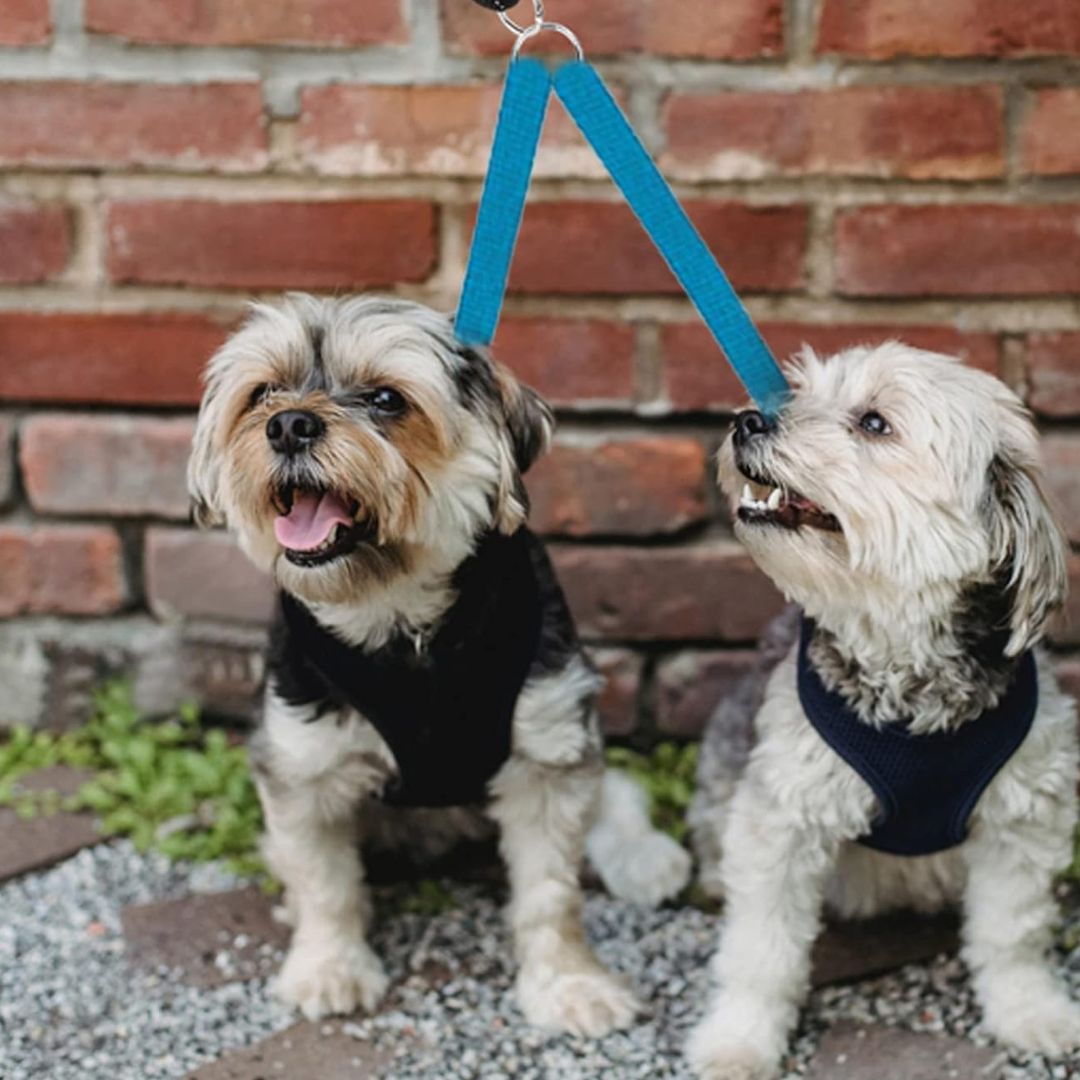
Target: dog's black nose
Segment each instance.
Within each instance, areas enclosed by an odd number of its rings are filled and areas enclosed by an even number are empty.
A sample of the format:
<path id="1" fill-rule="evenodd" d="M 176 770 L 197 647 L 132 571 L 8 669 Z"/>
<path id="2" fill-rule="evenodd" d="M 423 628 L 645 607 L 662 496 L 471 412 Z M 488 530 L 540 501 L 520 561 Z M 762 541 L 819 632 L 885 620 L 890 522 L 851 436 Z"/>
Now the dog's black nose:
<path id="1" fill-rule="evenodd" d="M 326 427 L 320 418 L 311 412 L 299 410 L 288 410 L 271 415 L 266 427 L 266 435 L 273 449 L 277 452 L 292 456 L 305 449 L 322 435 Z"/>
<path id="2" fill-rule="evenodd" d="M 746 445 L 755 438 L 769 434 L 774 430 L 774 425 L 760 412 L 756 410 L 747 410 L 738 414 L 735 421 L 734 441 L 736 445 L 741 446 Z"/>

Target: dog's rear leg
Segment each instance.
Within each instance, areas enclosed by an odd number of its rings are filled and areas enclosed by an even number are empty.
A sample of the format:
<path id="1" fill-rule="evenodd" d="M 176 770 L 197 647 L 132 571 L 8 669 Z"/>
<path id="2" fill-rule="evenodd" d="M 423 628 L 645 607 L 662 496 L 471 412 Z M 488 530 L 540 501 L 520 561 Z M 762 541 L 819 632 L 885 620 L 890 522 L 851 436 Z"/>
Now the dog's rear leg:
<path id="1" fill-rule="evenodd" d="M 583 899 L 579 878 L 586 836 L 600 794 L 601 770 L 599 763 L 566 767 L 541 764 L 513 756 L 493 782 L 494 801 L 489 812 L 501 829 L 500 847 L 508 869 L 511 890 L 509 916 L 520 970 L 516 984 L 519 1003 L 528 1021 L 540 1027 L 596 1037 L 631 1023 L 638 1006 L 630 990 L 598 964 L 587 944 L 581 920 Z"/>
<path id="2" fill-rule="evenodd" d="M 263 778 L 258 785 L 266 822 L 264 853 L 270 868 L 287 888 L 287 906 L 295 927 L 291 947 L 277 983 L 278 994 L 286 1003 L 296 1006 L 311 1020 L 333 1013 L 346 1014 L 360 1007 L 371 1011 L 383 996 L 388 982 L 381 964 L 364 939 L 369 915 L 355 825 L 355 806 L 327 801 L 315 783 L 287 786 L 275 780 Z"/>
<path id="3" fill-rule="evenodd" d="M 653 827 L 650 817 L 647 793 L 631 776 L 610 768 L 604 775 L 599 819 L 588 834 L 587 850 L 590 861 L 609 891 L 617 898 L 654 907 L 680 893 L 690 878 L 691 858 L 688 852 L 671 837 Z"/>
<path id="4" fill-rule="evenodd" d="M 1051 940 L 1051 930 L 1059 915 L 1053 896 L 1053 877 L 1071 858 L 1071 817 L 1063 808 L 1056 823 L 1014 824 L 1011 828 L 988 830 L 970 839 L 963 849 L 970 873 L 965 898 L 964 951 L 984 1013 L 985 1027 L 1000 1041 L 1027 1050 L 1057 1056 L 1080 1045 L 1080 1006 L 1072 1002 L 1049 968 L 1046 956 Z"/>

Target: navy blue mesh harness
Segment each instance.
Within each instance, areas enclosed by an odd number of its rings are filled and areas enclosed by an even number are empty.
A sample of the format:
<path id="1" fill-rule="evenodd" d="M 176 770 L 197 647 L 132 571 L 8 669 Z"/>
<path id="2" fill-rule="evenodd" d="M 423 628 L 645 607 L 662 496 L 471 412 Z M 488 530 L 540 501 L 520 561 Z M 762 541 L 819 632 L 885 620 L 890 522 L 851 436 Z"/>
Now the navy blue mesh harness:
<path id="1" fill-rule="evenodd" d="M 968 820 L 981 794 L 1026 738 L 1034 718 L 1038 701 L 1037 671 L 1033 653 L 1027 652 L 1019 660 L 1012 683 L 994 708 L 953 730 L 913 736 L 902 721 L 876 728 L 862 721 L 838 693 L 828 689 L 810 663 L 808 653 L 815 623 L 803 618 L 797 668 L 799 696 L 807 718 L 824 741 L 868 783 L 879 801 L 879 815 L 869 833 L 858 840 L 864 845 L 883 852 L 906 856 L 927 855 L 954 847 L 966 838 Z"/>

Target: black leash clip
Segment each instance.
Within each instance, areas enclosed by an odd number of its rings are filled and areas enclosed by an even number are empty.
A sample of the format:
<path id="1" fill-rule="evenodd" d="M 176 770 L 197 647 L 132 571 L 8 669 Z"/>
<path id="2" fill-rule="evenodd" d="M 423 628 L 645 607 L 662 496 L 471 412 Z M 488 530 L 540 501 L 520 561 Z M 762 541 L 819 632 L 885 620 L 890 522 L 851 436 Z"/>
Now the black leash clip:
<path id="1" fill-rule="evenodd" d="M 519 0 L 474 0 L 475 3 L 489 10 L 501 13 L 509 10 L 518 4 Z"/>

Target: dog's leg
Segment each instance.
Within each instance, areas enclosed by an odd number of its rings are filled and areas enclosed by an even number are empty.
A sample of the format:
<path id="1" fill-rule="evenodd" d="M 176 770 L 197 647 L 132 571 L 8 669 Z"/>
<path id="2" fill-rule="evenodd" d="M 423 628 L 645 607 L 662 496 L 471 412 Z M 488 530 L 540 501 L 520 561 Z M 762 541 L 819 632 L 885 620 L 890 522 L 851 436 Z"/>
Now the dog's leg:
<path id="1" fill-rule="evenodd" d="M 586 943 L 581 919 L 583 899 L 579 878 L 586 835 L 596 811 L 602 776 L 600 762 L 569 767 L 544 765 L 516 755 L 503 767 L 493 784 L 494 801 L 489 811 L 501 828 L 501 850 L 509 871 L 511 893 L 509 915 L 520 969 L 516 984 L 518 999 L 527 1020 L 536 1026 L 595 1037 L 630 1024 L 638 1008 L 631 991 L 599 965 Z"/>
<path id="2" fill-rule="evenodd" d="M 811 947 L 820 925 L 824 881 L 835 860 L 834 845 L 777 810 L 767 792 L 744 782 L 735 795 L 724 841 L 724 888 L 729 901 L 720 946 L 712 965 L 720 988 L 690 1040 L 688 1055 L 694 1070 L 705 1080 L 762 1080 L 776 1073 L 808 988 Z"/>
<path id="3" fill-rule="evenodd" d="M 691 871 L 690 854 L 673 838 L 653 827 L 650 816 L 647 793 L 631 776 L 618 770 L 608 769 L 604 773 L 601 807 L 597 822 L 588 834 L 587 847 L 589 859 L 609 891 L 618 898 L 652 907 L 676 896 L 687 884 Z"/>
<path id="4" fill-rule="evenodd" d="M 1053 878 L 1071 858 L 1071 814 L 1061 813 L 1057 822 L 1015 823 L 1007 829 L 988 829 L 968 841 L 963 850 L 967 858 L 969 877 L 965 900 L 964 951 L 984 1013 L 984 1025 L 1001 1042 L 1055 1056 L 1080 1045 L 1080 1006 L 1072 1002 L 1049 968 L 1046 956 L 1051 940 L 1051 929 L 1059 914 L 1053 898 Z"/>
<path id="5" fill-rule="evenodd" d="M 287 888 L 287 907 L 295 927 L 291 947 L 277 982 L 277 994 L 287 1003 L 299 1008 L 308 1019 L 353 1012 L 358 1006 L 371 1011 L 384 995 L 388 983 L 382 965 L 364 938 L 370 910 L 364 889 L 355 822 L 355 803 L 329 802 L 313 783 L 287 788 L 272 780 L 259 783 L 267 830 L 263 848 L 269 867 Z"/>

